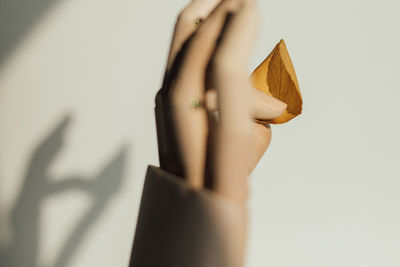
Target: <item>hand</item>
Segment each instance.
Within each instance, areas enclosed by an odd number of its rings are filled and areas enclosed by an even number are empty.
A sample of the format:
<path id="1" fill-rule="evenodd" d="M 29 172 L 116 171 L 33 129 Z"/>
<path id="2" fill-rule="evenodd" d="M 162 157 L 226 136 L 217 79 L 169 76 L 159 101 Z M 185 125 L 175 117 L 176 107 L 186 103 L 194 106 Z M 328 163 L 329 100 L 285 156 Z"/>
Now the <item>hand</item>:
<path id="1" fill-rule="evenodd" d="M 163 87 L 158 93 L 156 99 L 156 116 L 161 167 L 186 179 L 188 184 L 196 188 L 208 188 L 233 201 L 243 203 L 247 195 L 247 177 L 265 152 L 271 140 L 271 126 L 256 123 L 254 119 L 269 120 L 277 117 L 286 109 L 286 104 L 251 87 L 246 70 L 248 58 L 255 38 L 259 16 L 255 0 L 193 0 L 181 13 L 178 18 L 170 51 Z M 193 108 L 191 105 L 194 98 L 203 103 L 205 108 Z M 204 20 L 197 26 L 195 20 L 200 17 Z M 215 110 L 218 110 L 219 118 L 215 118 Z"/>

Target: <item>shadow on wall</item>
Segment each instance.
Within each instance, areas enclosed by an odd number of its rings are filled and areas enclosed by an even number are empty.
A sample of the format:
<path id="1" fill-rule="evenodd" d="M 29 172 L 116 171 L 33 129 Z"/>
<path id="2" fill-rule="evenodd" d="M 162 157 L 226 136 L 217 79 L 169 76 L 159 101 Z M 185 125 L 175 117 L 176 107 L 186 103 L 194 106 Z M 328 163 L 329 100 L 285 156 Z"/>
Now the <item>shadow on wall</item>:
<path id="1" fill-rule="evenodd" d="M 117 193 L 121 187 L 126 163 L 127 147 L 123 147 L 95 176 L 89 179 L 82 177 L 69 177 L 58 182 L 53 182 L 55 179 L 48 175 L 50 167 L 57 154 L 61 150 L 65 137 L 65 132 L 71 120 L 71 116 L 66 116 L 48 136 L 37 146 L 32 155 L 23 183 L 19 196 L 12 211 L 11 218 L 13 234 L 13 239 L 9 247 L 0 252 L 0 266 L 15 267 L 39 267 L 38 258 L 41 228 L 39 224 L 40 220 L 40 211 L 43 200 L 53 194 L 64 192 L 68 190 L 77 190 L 85 192 L 92 197 L 93 203 L 87 212 L 69 235 L 62 246 L 60 253 L 56 258 L 53 267 L 60 267 L 67 266 L 71 257 L 77 250 L 86 233 L 92 224 L 96 221 L 107 206 L 113 195 Z"/>
<path id="2" fill-rule="evenodd" d="M 0 40 L 0 68 L 6 58 L 12 51 L 23 37 L 40 18 L 48 9 L 58 2 L 58 0 L 0 0 L 0 31 L 1 35 Z"/>

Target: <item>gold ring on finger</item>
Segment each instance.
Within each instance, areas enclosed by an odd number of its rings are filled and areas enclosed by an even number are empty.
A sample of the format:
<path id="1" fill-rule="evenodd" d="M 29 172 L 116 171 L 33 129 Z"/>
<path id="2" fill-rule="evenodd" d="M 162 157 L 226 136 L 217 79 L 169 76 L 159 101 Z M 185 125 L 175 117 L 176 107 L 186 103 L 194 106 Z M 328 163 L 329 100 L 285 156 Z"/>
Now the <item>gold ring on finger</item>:
<path id="1" fill-rule="evenodd" d="M 195 20 L 195 24 L 198 25 L 204 20 L 200 17 L 197 17 Z"/>
<path id="2" fill-rule="evenodd" d="M 204 107 L 204 101 L 203 101 L 198 98 L 192 98 L 191 105 L 192 108 L 195 109 Z"/>

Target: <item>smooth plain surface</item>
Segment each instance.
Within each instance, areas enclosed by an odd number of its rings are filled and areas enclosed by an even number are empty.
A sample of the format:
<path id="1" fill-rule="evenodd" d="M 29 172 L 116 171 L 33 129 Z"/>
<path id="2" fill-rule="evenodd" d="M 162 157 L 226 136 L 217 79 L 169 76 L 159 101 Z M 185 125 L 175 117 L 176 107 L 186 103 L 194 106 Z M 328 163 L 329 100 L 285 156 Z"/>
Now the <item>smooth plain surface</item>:
<path id="1" fill-rule="evenodd" d="M 153 109 L 155 93 L 160 86 L 175 17 L 187 1 L 111 1 L 77 0 L 41 1 L 5 0 L 0 10 L 1 26 L 0 61 L 0 258 L 6 266 L 74 266 L 127 266 L 145 172 L 148 164 L 158 165 L 155 125 Z M 375 1 L 348 0 L 332 1 L 283 1 L 259 1 L 263 16 L 259 41 L 249 71 L 261 61 L 281 38 L 285 40 L 296 70 L 304 102 L 303 114 L 287 124 L 274 126 L 271 146 L 252 176 L 251 228 L 247 266 L 348 267 L 400 266 L 400 179 L 399 163 L 400 135 L 398 101 L 400 94 L 398 75 L 400 58 L 399 3 L 393 0 Z"/>

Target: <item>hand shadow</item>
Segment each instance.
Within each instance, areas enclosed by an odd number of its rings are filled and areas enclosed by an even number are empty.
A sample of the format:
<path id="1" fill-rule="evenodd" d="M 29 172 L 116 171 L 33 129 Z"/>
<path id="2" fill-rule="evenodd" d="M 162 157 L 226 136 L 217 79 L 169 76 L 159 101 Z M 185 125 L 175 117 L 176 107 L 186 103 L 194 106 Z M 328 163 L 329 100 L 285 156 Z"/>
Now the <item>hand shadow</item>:
<path id="1" fill-rule="evenodd" d="M 92 205 L 70 234 L 64 243 L 52 266 L 57 267 L 66 266 L 78 248 L 89 228 L 99 217 L 105 209 L 113 196 L 120 190 L 124 176 L 127 154 L 128 150 L 126 146 L 122 147 L 116 155 L 92 178 L 75 176 L 63 179 L 59 182 L 53 182 L 57 180 L 50 176 L 49 170 L 52 163 L 63 146 L 65 138 L 65 132 L 71 120 L 71 116 L 67 114 L 55 128 L 36 148 L 33 153 L 19 194 L 11 213 L 11 219 L 13 235 L 13 239 L 10 246 L 1 253 L 1 266 L 20 267 L 28 266 L 39 267 L 38 258 L 41 228 L 39 224 L 41 220 L 41 206 L 43 201 L 51 195 L 69 190 L 78 190 L 90 195 L 93 201 Z"/>

